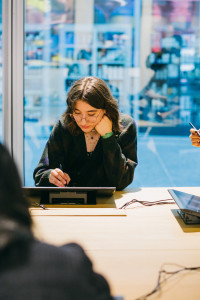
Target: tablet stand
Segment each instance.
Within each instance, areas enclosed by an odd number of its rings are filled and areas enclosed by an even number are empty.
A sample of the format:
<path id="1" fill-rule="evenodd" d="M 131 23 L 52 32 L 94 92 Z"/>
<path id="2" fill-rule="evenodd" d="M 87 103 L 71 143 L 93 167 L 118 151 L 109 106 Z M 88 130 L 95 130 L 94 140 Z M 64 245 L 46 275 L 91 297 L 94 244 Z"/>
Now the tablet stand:
<path id="1" fill-rule="evenodd" d="M 49 204 L 87 204 L 87 199 L 88 197 L 87 192 L 50 192 L 49 195 Z"/>
<path id="2" fill-rule="evenodd" d="M 67 204 L 69 205 L 74 204 L 78 205 L 87 204 L 96 204 L 96 191 L 68 191 L 70 190 L 64 191 L 57 191 L 53 190 L 55 191 L 41 191 L 41 203 L 46 204 Z"/>
<path id="3" fill-rule="evenodd" d="M 179 209 L 178 212 L 180 216 L 184 222 L 184 223 L 188 225 L 193 224 L 200 224 L 200 217 L 189 214 L 184 212 Z"/>

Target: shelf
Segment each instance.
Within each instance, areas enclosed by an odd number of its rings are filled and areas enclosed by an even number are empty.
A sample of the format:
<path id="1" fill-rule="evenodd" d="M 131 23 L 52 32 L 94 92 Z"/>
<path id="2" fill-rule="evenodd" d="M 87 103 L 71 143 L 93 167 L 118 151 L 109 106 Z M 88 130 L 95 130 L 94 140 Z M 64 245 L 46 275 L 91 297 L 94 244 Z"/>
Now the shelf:
<path id="1" fill-rule="evenodd" d="M 125 45 L 121 45 L 117 46 L 118 45 L 109 46 L 105 46 L 101 45 L 103 46 L 97 46 L 97 49 L 102 49 L 111 50 L 126 48 Z"/>
<path id="2" fill-rule="evenodd" d="M 68 92 L 71 83 L 85 76 L 93 75 L 113 84 L 113 91 L 110 87 L 112 93 L 115 98 L 120 98 L 128 99 L 130 91 L 130 85 L 131 77 L 124 76 L 124 68 L 131 67 L 131 54 L 132 48 L 131 41 L 123 37 L 131 37 L 132 32 L 132 28 L 131 24 L 125 24 L 120 26 L 112 24 L 102 24 L 94 26 L 80 25 L 81 26 L 65 25 L 60 27 L 57 33 L 58 42 L 54 44 L 54 49 L 50 44 L 46 42 L 45 37 L 42 41 L 43 45 L 39 47 L 35 46 L 34 41 L 29 42 L 25 55 L 32 46 L 34 56 L 31 56 L 32 52 L 26 58 L 44 57 L 44 53 L 51 58 L 51 62 L 47 63 L 40 59 L 30 59 L 25 61 L 25 78 L 28 82 L 25 92 L 25 96 L 30 98 L 30 103 L 34 103 L 31 98 L 39 97 L 43 97 L 44 90 L 43 89 L 44 68 L 51 68 L 49 78 L 49 93 L 52 93 L 58 89 L 56 82 L 57 74 L 63 74 L 64 80 L 63 90 L 59 92 L 59 96 Z M 33 30 L 36 34 L 44 31 L 44 26 L 26 26 L 25 30 L 27 34 Z M 27 112 L 27 118 L 32 118 L 31 114 L 31 110 L 40 110 L 40 107 L 34 107 L 26 106 L 24 110 L 30 111 L 30 116 Z M 56 107 L 60 107 L 57 103 L 54 105 L 49 101 L 51 107 L 53 107 L 52 112 L 56 116 Z M 42 88 L 34 89 L 33 81 L 37 81 L 37 84 L 41 83 Z M 77 64 L 80 68 L 69 73 L 69 69 Z M 58 68 L 64 73 L 57 73 L 56 68 Z M 101 51 L 105 52 L 106 56 L 101 56 Z M 80 71 L 83 66 L 83 72 Z M 82 57 L 84 59 L 76 59 Z M 58 86 L 63 86 L 62 83 Z M 41 108 L 42 110 L 42 101 Z"/>
<path id="3" fill-rule="evenodd" d="M 77 45 L 71 44 L 65 44 L 63 48 L 74 49 L 91 49 L 93 48 L 88 46 L 90 45 L 86 44 Z"/>
<path id="4" fill-rule="evenodd" d="M 102 61 L 98 60 L 97 63 L 97 64 L 101 64 L 102 66 L 102 64 L 107 65 L 124 65 L 127 63 L 124 61 Z"/>

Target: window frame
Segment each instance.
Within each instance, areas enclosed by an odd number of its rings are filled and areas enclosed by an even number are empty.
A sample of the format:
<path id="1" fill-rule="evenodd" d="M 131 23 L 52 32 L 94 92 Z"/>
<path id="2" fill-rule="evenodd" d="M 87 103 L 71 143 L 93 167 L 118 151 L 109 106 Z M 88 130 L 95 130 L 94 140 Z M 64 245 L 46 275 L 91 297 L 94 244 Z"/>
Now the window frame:
<path id="1" fill-rule="evenodd" d="M 7 147 L 15 160 L 22 178 L 24 173 L 23 171 L 24 167 L 23 152 L 24 152 L 23 141 L 24 126 L 23 122 L 24 118 L 23 108 L 24 98 L 24 0 L 2 0 L 2 14 L 3 50 L 3 62 L 2 66 L 3 72 L 3 142 Z"/>

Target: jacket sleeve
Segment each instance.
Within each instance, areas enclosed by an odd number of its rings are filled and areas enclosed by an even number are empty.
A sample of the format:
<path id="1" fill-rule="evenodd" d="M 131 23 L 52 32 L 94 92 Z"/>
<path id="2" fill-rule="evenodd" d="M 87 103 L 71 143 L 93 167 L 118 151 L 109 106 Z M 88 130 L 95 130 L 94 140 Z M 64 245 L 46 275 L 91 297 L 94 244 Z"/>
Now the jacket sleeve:
<path id="1" fill-rule="evenodd" d="M 70 258 L 70 262 L 71 266 L 70 265 L 71 279 L 71 286 L 76 286 L 78 281 L 78 288 L 73 289 L 73 299 L 79 299 L 86 300 L 90 299 L 97 300 L 110 300 L 115 299 L 111 295 L 109 285 L 105 278 L 101 274 L 97 273 L 93 270 L 93 266 L 91 261 L 84 251 L 82 247 L 75 243 L 71 243 L 62 246 L 61 248 L 66 252 L 68 258 Z M 74 282 L 72 282 L 75 281 L 75 285 Z"/>
<path id="2" fill-rule="evenodd" d="M 107 177 L 111 186 L 115 186 L 117 190 L 121 190 L 128 186 L 133 180 L 134 175 L 134 171 L 136 167 L 138 162 L 137 157 L 137 133 L 136 126 L 134 120 L 130 117 L 128 124 L 125 129 L 117 139 L 114 135 L 106 139 L 102 139 L 103 147 L 103 159 L 104 169 Z"/>
<path id="3" fill-rule="evenodd" d="M 63 132 L 62 125 L 60 121 L 58 121 L 54 127 L 48 140 L 45 147 L 40 160 L 37 166 L 34 171 L 33 176 L 35 183 L 36 186 L 55 186 L 49 182 L 49 177 L 52 169 L 59 168 L 63 160 L 63 147 L 62 138 Z"/>

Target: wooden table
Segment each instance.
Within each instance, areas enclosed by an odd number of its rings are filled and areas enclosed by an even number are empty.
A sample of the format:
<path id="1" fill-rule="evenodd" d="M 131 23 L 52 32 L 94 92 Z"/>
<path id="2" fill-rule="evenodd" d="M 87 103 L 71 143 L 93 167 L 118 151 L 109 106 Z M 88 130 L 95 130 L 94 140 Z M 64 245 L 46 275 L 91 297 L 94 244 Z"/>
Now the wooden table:
<path id="1" fill-rule="evenodd" d="M 32 211 L 34 224 L 34 231 L 35 235 L 44 241 L 57 245 L 72 242 L 76 242 L 82 245 L 93 262 L 95 270 L 103 274 L 109 282 L 113 295 L 123 295 L 125 300 L 133 300 L 149 292 L 155 287 L 160 267 L 165 263 L 174 263 L 189 267 L 200 266 L 200 225 L 185 225 L 177 213 L 177 204 L 169 204 L 146 207 L 139 205 L 133 205 L 126 209 L 126 215 L 96 216 L 92 214 L 85 216 L 66 216 L 67 208 L 58 208 L 54 216 L 50 215 L 55 208 L 49 208 L 49 210 L 33 209 Z M 161 290 L 149 299 L 174 299 L 178 300 L 189 299 L 193 300 L 200 299 L 200 271 L 186 272 L 171 278 L 162 288 Z M 113 208 L 115 203 L 117 207 L 134 198 L 141 200 L 151 201 L 172 198 L 166 188 L 137 188 L 133 189 L 127 189 L 122 192 L 116 192 L 113 197 L 106 202 L 100 198 L 95 209 L 104 208 L 108 210 Z M 175 189 L 200 196 L 200 188 L 176 188 Z M 83 211 L 87 212 L 89 208 L 82 208 Z M 72 209 L 77 210 L 74 206 Z"/>

